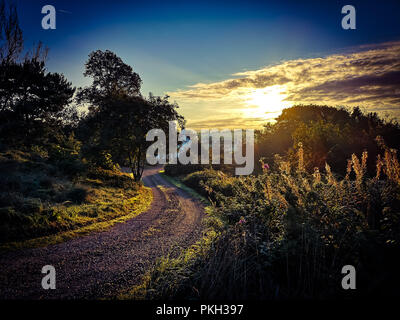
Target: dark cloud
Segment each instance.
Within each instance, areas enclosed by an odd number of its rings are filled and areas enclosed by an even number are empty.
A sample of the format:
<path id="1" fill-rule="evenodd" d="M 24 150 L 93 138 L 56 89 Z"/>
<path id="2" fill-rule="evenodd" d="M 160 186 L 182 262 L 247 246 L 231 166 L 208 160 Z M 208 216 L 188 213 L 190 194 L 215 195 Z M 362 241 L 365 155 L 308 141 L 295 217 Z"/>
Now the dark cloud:
<path id="1" fill-rule="evenodd" d="M 288 98 L 296 100 L 313 97 L 323 100 L 329 97 L 338 100 L 344 100 L 349 103 L 360 103 L 381 100 L 390 100 L 391 103 L 399 101 L 400 97 L 400 70 L 386 72 L 378 75 L 373 74 L 347 79 L 328 81 L 318 85 L 309 87 L 299 90 L 293 95 Z"/>

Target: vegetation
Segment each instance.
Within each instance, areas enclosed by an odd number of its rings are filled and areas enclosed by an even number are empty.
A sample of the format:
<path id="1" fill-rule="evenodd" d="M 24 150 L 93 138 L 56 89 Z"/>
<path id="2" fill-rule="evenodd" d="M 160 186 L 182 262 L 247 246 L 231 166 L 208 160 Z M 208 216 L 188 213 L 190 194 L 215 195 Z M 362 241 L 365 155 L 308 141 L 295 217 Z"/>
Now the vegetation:
<path id="1" fill-rule="evenodd" d="M 400 149 L 400 127 L 395 120 L 383 120 L 375 113 L 364 113 L 357 107 L 352 110 L 343 107 L 339 108 L 326 106 L 310 105 L 300 105 L 285 109 L 274 124 L 268 124 L 257 134 L 256 153 L 256 158 L 263 158 L 268 163 L 273 163 L 275 154 L 287 156 L 292 162 L 296 162 L 298 144 L 302 142 L 304 150 L 304 165 L 308 171 L 313 171 L 316 166 L 322 171 L 327 161 L 335 173 L 346 175 L 347 161 L 353 153 L 360 155 L 365 149 L 368 153 L 367 170 L 372 175 L 375 169 L 375 160 L 378 154 L 382 151 L 376 141 L 376 136 L 381 136 L 389 148 Z"/>
<path id="2" fill-rule="evenodd" d="M 149 207 L 152 198 L 151 190 L 133 182 L 132 178 L 127 174 L 99 168 L 76 172 L 72 178 L 63 171 L 60 167 L 33 151 L 29 153 L 15 150 L 0 153 L 0 174 L 2 182 L 0 193 L 0 248 L 7 248 L 29 246 L 44 245 L 66 239 L 89 230 L 99 230 L 121 220 L 124 217 L 131 217 L 144 211 Z M 90 228 L 82 229 L 90 225 Z"/>
<path id="3" fill-rule="evenodd" d="M 89 55 L 89 59 L 86 64 L 85 76 L 91 76 L 94 80 L 90 87 L 78 90 L 77 101 L 90 103 L 88 116 L 81 123 L 81 136 L 88 140 L 86 151 L 92 159 L 101 159 L 101 155 L 109 154 L 113 160 L 125 164 L 131 169 L 135 181 L 140 181 L 145 163 L 145 157 L 147 146 L 151 144 L 145 140 L 146 133 L 153 128 L 159 128 L 167 131 L 169 121 L 177 120 L 183 126 L 183 118 L 177 112 L 178 105 L 169 103 L 168 96 L 162 98 L 151 95 L 145 100 L 140 94 L 141 78 L 113 52 L 96 50 Z"/>
<path id="4" fill-rule="evenodd" d="M 183 183 L 179 180 L 169 176 L 165 174 L 165 171 L 163 171 L 159 173 L 161 173 L 165 179 L 177 187 L 185 191 L 193 197 L 199 200 L 204 204 L 208 205 L 210 204 L 208 200 L 203 196 L 198 193 L 193 189 L 189 187 Z"/>
<path id="5" fill-rule="evenodd" d="M 123 297 L 154 299 L 261 299 L 322 298 L 381 295 L 395 296 L 400 284 L 399 266 L 400 242 L 400 166 L 397 155 L 400 144 L 400 127 L 398 122 L 380 119 L 375 113 L 363 113 L 358 107 L 351 111 L 344 108 L 312 105 L 286 108 L 273 124 L 268 124 L 256 134 L 256 155 L 261 164 L 253 176 L 239 177 L 232 176 L 232 166 L 167 165 L 164 170 L 171 182 L 203 200 L 210 200 L 203 239 L 176 258 L 164 257 L 147 273 L 144 283 Z M 23 57 L 23 39 L 15 8 L 0 2 L 0 249 L 7 249 L 45 245 L 104 228 L 145 211 L 152 199 L 151 190 L 143 187 L 140 181 L 145 163 L 146 142 L 145 135 L 151 128 L 168 129 L 168 121 L 177 120 L 181 129 L 185 123 L 177 111 L 178 105 L 169 101 L 169 97 L 141 96 L 141 77 L 113 52 L 97 50 L 89 54 L 84 75 L 94 79 L 89 87 L 75 90 L 63 75 L 46 71 L 46 51 L 39 45 Z M 355 265 L 359 287 L 355 293 L 341 290 L 341 268 L 347 264 Z M 88 105 L 88 113 L 77 113 L 76 104 Z M 120 166 L 129 166 L 133 176 L 121 173 Z"/>
<path id="6" fill-rule="evenodd" d="M 145 150 L 145 134 L 150 126 L 166 127 L 168 120 L 177 119 L 183 124 L 183 118 L 176 113 L 177 105 L 169 103 L 167 97 L 162 98 L 151 96 L 147 99 L 142 98 L 140 92 L 141 80 L 139 75 L 111 51 L 95 51 L 90 54 L 84 74 L 93 78 L 93 84 L 89 87 L 76 91 L 62 74 L 48 72 L 46 68 L 47 49 L 43 49 L 41 44 L 24 54 L 23 35 L 19 25 L 16 7 L 0 0 L 0 180 L 0 247 L 4 249 L 42 245 L 62 241 L 76 235 L 102 229 L 115 223 L 134 216 L 147 209 L 152 199 L 151 190 L 144 187 L 140 181 Z M 120 165 L 129 164 L 134 176 L 121 173 Z M 89 113 L 78 113 L 77 104 L 89 104 Z"/>
<path id="7" fill-rule="evenodd" d="M 210 225 L 213 236 L 200 242 L 177 259 L 162 259 L 147 276 L 145 283 L 131 291 L 134 297 L 148 299 L 296 299 L 357 298 L 375 296 L 395 296 L 400 282 L 398 273 L 400 248 L 399 244 L 400 218 L 399 208 L 400 194 L 400 167 L 395 149 L 387 147 L 383 138 L 379 135 L 374 141 L 374 147 L 381 152 L 373 160 L 367 151 L 352 154 L 349 159 L 342 159 L 342 154 L 337 154 L 337 160 L 346 163 L 345 173 L 335 173 L 327 162 L 322 170 L 317 166 L 309 171 L 307 162 L 317 157 L 311 153 L 325 149 L 318 147 L 321 135 L 310 135 L 304 142 L 291 147 L 268 163 L 261 157 L 260 173 L 255 176 L 235 177 L 218 170 L 206 169 L 184 175 L 175 174 L 184 183 L 210 199 L 213 204 L 209 216 L 216 222 Z M 349 263 L 357 269 L 357 290 L 351 292 L 343 290 L 340 284 L 342 279 L 341 268 Z M 295 143 L 299 132 L 305 127 L 301 120 L 292 130 Z M 385 125 L 398 133 L 398 124 L 379 120 L 385 130 Z M 297 107 L 292 110 L 286 110 L 284 114 L 293 112 L 292 117 L 304 109 Z M 335 123 L 325 122 L 323 128 L 331 128 Z M 375 162 L 374 173 L 367 165 L 371 162 Z M 318 106 L 304 107 L 306 114 L 308 109 L 318 110 Z M 271 124 L 269 132 L 276 131 Z M 318 128 L 322 123 L 314 123 Z M 361 114 L 361 118 L 370 118 Z M 278 119 L 277 126 L 282 126 Z"/>

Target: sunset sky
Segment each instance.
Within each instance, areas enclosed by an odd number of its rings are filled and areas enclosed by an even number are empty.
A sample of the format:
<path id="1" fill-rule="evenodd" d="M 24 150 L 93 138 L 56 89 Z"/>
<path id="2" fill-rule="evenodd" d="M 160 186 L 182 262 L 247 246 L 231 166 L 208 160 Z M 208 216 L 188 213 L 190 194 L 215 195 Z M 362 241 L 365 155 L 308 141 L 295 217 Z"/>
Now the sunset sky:
<path id="1" fill-rule="evenodd" d="M 400 117 L 400 1 L 257 1 L 226 1 L 222 2 L 166 1 L 24 1 L 16 1 L 27 49 L 40 40 L 50 48 L 48 63 L 48 71 L 61 72 L 77 87 L 89 84 L 91 80 L 83 77 L 84 65 L 90 52 L 97 49 L 113 51 L 138 72 L 143 80 L 142 94 L 147 95 L 150 91 L 157 95 L 167 94 L 180 105 L 180 111 L 187 119 L 188 127 L 198 129 L 203 127 L 258 128 L 278 115 L 283 108 L 298 103 L 307 103 L 354 106 L 358 105 L 369 110 Z M 41 26 L 41 7 L 47 4 L 54 5 L 57 11 L 57 30 L 43 30 Z M 350 3 L 356 7 L 357 30 L 343 30 L 341 26 L 341 7 Z"/>

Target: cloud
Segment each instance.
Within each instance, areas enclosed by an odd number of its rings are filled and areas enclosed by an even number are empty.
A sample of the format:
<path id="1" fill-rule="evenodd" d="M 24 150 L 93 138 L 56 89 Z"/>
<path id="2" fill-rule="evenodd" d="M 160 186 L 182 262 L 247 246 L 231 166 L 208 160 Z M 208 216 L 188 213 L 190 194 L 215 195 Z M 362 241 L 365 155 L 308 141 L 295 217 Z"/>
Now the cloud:
<path id="1" fill-rule="evenodd" d="M 271 116 L 266 113 L 263 117 L 251 117 L 251 113 L 246 115 L 246 108 L 252 109 L 245 99 L 253 92 L 270 88 L 279 88 L 283 104 L 288 105 L 314 103 L 332 105 L 360 106 L 369 111 L 389 111 L 395 115 L 400 115 L 400 41 L 364 46 L 353 48 L 352 52 L 331 55 L 318 58 L 290 60 L 256 70 L 236 73 L 226 80 L 212 83 L 198 83 L 190 86 L 186 89 L 167 93 L 182 106 L 182 110 L 187 111 L 188 124 L 198 125 L 217 124 L 240 124 L 248 126 L 252 123 L 256 126 L 268 120 Z M 276 110 L 276 106 L 267 105 L 268 97 L 266 96 L 265 112 Z M 227 115 L 218 114 L 227 109 L 234 113 Z M 239 118 L 232 118 L 233 114 Z"/>
<path id="2" fill-rule="evenodd" d="M 72 14 L 73 13 L 67 10 L 65 10 L 59 9 L 58 11 L 62 13 Z"/>
<path id="3" fill-rule="evenodd" d="M 265 122 L 265 118 L 223 118 L 219 119 L 196 120 L 190 122 L 190 128 L 196 129 L 207 128 L 212 128 L 221 129 L 229 127 L 229 128 L 233 129 L 261 127 Z"/>

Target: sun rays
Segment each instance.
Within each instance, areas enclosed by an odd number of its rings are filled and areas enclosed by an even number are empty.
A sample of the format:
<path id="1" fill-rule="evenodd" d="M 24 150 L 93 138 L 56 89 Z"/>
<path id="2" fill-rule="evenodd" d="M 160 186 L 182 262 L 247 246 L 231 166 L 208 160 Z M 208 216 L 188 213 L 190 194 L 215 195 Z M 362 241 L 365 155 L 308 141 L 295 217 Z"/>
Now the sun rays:
<path id="1" fill-rule="evenodd" d="M 258 89 L 254 89 L 248 94 L 244 95 L 244 101 L 246 108 L 242 109 L 243 114 L 247 117 L 262 118 L 269 119 L 278 115 L 286 107 L 291 106 L 291 103 L 284 100 L 287 98 L 287 94 L 285 92 L 285 86 L 279 85 L 275 85 L 264 88 Z"/>

